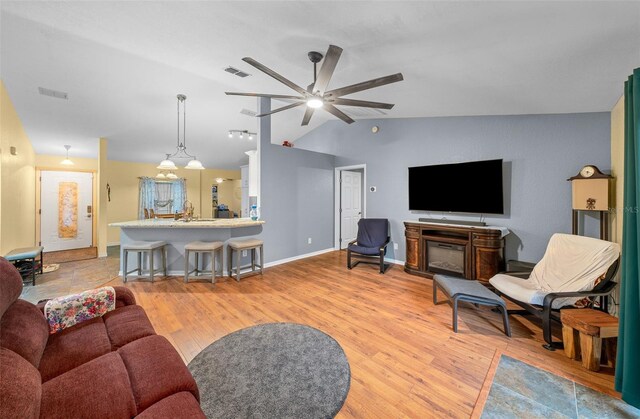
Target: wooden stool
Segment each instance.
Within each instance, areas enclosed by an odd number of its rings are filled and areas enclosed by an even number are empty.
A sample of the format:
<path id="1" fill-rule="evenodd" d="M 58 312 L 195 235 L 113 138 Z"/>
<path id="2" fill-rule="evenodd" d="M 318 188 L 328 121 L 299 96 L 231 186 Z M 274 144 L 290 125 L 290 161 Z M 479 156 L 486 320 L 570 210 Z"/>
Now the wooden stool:
<path id="1" fill-rule="evenodd" d="M 618 319 L 602 311 L 590 309 L 565 309 L 560 311 L 563 327 L 563 337 L 565 354 L 572 359 L 582 359 L 583 366 L 588 370 L 599 371 L 603 346 L 602 339 L 607 339 L 604 344 L 605 358 L 611 366 L 615 367 L 616 346 L 618 333 Z"/>
<path id="2" fill-rule="evenodd" d="M 156 241 L 152 242 L 142 241 L 135 241 L 122 246 L 123 256 L 123 282 L 127 283 L 127 275 L 135 271 L 139 277 L 143 274 L 142 258 L 143 254 L 148 254 L 149 262 L 149 276 L 152 282 L 154 281 L 155 272 L 154 265 L 154 253 L 156 250 L 160 250 L 162 259 L 162 268 L 165 277 L 167 275 L 166 260 L 166 247 L 167 243 L 164 241 Z M 138 265 L 135 269 L 128 271 L 128 256 L 129 252 L 137 252 L 138 256 Z"/>
<path id="3" fill-rule="evenodd" d="M 207 242 L 195 241 L 185 245 L 185 271 L 184 282 L 188 284 L 189 275 L 193 273 L 197 276 L 204 273 L 211 273 L 211 283 L 215 283 L 216 274 L 217 272 L 216 265 L 216 256 L 219 255 L 219 276 L 223 276 L 223 269 L 222 265 L 223 261 L 223 242 Z M 204 271 L 205 264 L 204 261 L 204 254 L 209 253 L 211 254 L 211 265 L 212 263 L 211 271 Z M 189 252 L 195 252 L 195 269 L 189 271 Z M 203 253 L 202 270 L 199 269 L 199 253 Z"/>
<path id="4" fill-rule="evenodd" d="M 263 274 L 263 267 L 264 263 L 263 254 L 263 241 L 258 239 L 247 239 L 243 240 L 230 240 L 227 242 L 228 248 L 228 266 L 229 276 L 233 278 L 233 253 L 236 252 L 236 262 L 235 266 L 236 272 L 236 281 L 240 282 L 240 278 L 258 273 Z M 241 252 L 246 250 L 251 250 L 251 270 L 242 274 L 240 272 L 241 268 L 240 264 Z M 260 254 L 260 264 L 256 264 L 256 250 L 259 250 Z M 259 266 L 259 271 L 255 269 Z"/>

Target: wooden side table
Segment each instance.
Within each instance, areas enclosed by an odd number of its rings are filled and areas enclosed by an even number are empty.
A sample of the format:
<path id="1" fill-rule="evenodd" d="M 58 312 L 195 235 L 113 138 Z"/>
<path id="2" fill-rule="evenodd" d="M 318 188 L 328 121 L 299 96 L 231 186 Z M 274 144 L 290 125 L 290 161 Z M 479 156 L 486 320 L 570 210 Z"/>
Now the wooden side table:
<path id="1" fill-rule="evenodd" d="M 572 359 L 582 359 L 582 365 L 590 371 L 599 371 L 603 345 L 602 339 L 606 339 L 604 345 L 606 360 L 615 367 L 616 346 L 618 333 L 618 318 L 602 311 L 590 309 L 565 309 L 560 311 L 563 327 L 563 337 L 565 354 Z"/>

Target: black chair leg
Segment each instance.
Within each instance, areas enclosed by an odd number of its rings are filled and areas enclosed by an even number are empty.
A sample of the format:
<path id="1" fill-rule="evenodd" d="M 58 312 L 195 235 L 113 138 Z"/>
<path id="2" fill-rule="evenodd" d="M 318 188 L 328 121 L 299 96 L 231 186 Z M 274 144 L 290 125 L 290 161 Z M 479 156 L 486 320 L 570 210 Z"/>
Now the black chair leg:
<path id="1" fill-rule="evenodd" d="M 500 306 L 498 306 L 498 309 L 501 313 L 503 317 L 503 323 L 505 334 L 509 337 L 511 337 L 511 333 L 509 321 L 508 317 L 508 313 L 506 307 Z"/>
<path id="2" fill-rule="evenodd" d="M 458 331 L 458 301 L 457 297 L 454 297 L 452 302 L 453 310 L 453 317 L 452 322 L 453 326 L 453 330 L 456 334 Z"/>
<path id="3" fill-rule="evenodd" d="M 380 262 L 379 260 L 380 268 L 380 273 L 383 274 L 384 274 L 385 269 L 384 262 L 384 253 L 382 252 L 380 252 Z"/>
<path id="4" fill-rule="evenodd" d="M 563 349 L 563 342 L 553 342 L 552 329 L 552 320 L 549 312 L 545 310 L 542 316 L 543 336 L 546 344 L 542 345 L 544 348 L 550 351 L 554 351 L 557 349 Z"/>
<path id="5" fill-rule="evenodd" d="M 348 248 L 347 251 L 347 265 L 348 269 L 352 269 L 351 260 L 351 252 Z"/>
<path id="6" fill-rule="evenodd" d="M 433 301 L 434 305 L 437 305 L 437 284 L 435 280 L 436 279 L 432 279 L 433 285 Z"/>

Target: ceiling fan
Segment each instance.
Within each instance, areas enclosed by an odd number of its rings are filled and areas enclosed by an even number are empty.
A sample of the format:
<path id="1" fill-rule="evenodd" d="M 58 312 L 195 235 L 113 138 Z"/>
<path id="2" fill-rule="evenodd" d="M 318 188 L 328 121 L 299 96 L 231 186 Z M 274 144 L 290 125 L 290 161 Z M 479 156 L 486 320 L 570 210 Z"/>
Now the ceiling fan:
<path id="1" fill-rule="evenodd" d="M 327 88 L 343 50 L 335 45 L 330 45 L 324 57 L 321 53 L 314 51 L 308 53 L 309 60 L 314 64 L 314 82 L 305 89 L 301 87 L 253 59 L 249 57 L 242 58 L 244 61 L 296 91 L 300 96 L 287 95 L 252 93 L 224 92 L 228 95 L 263 97 L 278 99 L 294 100 L 293 103 L 256 116 L 261 117 L 304 105 L 307 106 L 301 126 L 307 126 L 315 110 L 321 108 L 349 124 L 354 123 L 353 119 L 335 106 L 339 105 L 384 109 L 392 109 L 395 104 L 350 99 L 341 97 L 403 80 L 403 75 L 399 73 L 366 81 L 340 88 L 327 91 Z M 316 71 L 318 62 L 323 61 L 319 72 Z"/>

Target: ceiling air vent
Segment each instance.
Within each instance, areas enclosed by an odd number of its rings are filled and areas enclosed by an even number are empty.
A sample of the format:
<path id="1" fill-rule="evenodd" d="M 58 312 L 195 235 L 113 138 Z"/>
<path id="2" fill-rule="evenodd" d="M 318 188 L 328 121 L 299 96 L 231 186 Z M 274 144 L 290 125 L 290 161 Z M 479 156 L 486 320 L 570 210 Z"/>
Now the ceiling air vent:
<path id="1" fill-rule="evenodd" d="M 48 96 L 60 99 L 64 99 L 67 100 L 68 98 L 68 94 L 64 92 L 56 91 L 54 90 L 41 87 L 38 87 L 38 92 L 42 95 Z"/>
<path id="2" fill-rule="evenodd" d="M 382 110 L 375 108 L 356 107 L 348 106 L 339 106 L 345 113 L 353 118 L 374 118 L 386 115 L 388 114 Z"/>
<path id="3" fill-rule="evenodd" d="M 254 117 L 257 115 L 257 112 L 246 109 L 242 109 L 240 112 L 241 114 Z"/>
<path id="4" fill-rule="evenodd" d="M 223 70 L 234 75 L 243 78 L 251 75 L 236 68 L 230 66 L 226 68 Z"/>

